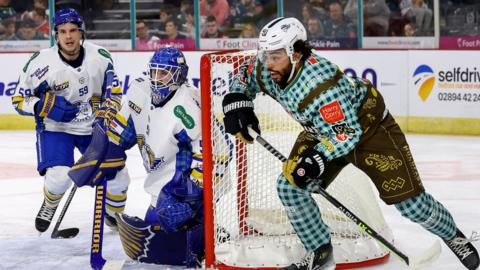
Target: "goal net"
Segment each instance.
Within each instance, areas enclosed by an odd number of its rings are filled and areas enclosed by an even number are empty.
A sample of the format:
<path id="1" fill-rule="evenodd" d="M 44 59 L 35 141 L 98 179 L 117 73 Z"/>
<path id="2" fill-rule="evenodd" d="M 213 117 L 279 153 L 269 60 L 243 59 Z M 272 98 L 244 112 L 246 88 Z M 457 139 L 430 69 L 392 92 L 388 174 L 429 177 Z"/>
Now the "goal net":
<path id="1" fill-rule="evenodd" d="M 228 92 L 234 76 L 243 62 L 255 55 L 256 51 L 242 51 L 205 54 L 201 60 L 202 129 L 203 137 L 204 179 L 205 197 L 206 267 L 222 269 L 279 268 L 301 260 L 306 252 L 289 221 L 276 192 L 276 181 L 282 170 L 282 165 L 279 160 L 257 143 L 246 145 L 225 132 L 223 124 L 222 101 L 224 95 Z M 331 229 L 334 257 L 339 269 L 353 268 L 381 263 L 388 259 L 389 253 L 373 239 L 361 230 L 337 209 L 319 195 L 314 194 L 323 218 Z M 383 217 L 368 177 L 350 164 L 345 168 L 328 188 L 328 192 L 388 240 L 393 242 L 393 237 Z M 255 112 L 260 121 L 262 136 L 282 153 L 287 156 L 297 136 L 302 129 L 283 109 L 279 104 L 270 97 L 259 93 L 254 102 Z"/>

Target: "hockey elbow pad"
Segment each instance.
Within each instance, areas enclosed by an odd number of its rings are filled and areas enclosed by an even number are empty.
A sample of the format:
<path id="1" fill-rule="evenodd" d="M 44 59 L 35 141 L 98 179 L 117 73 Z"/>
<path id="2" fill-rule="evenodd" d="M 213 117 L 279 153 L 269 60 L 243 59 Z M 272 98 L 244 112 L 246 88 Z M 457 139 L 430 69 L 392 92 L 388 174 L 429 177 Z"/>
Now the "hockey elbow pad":
<path id="1" fill-rule="evenodd" d="M 247 143 L 253 143 L 254 138 L 249 134 L 248 129 L 249 126 L 260 135 L 259 122 L 254 112 L 253 103 L 245 94 L 241 93 L 228 93 L 224 98 L 222 103 L 224 115 L 224 123 L 226 132 L 234 135 L 241 140 Z"/>

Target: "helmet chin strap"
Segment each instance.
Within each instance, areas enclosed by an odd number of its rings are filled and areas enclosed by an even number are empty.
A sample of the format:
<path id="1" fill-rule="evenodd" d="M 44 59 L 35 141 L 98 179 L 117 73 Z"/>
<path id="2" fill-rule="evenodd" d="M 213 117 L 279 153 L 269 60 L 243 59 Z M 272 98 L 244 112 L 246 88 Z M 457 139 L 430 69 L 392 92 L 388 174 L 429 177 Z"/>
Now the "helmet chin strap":
<path id="1" fill-rule="evenodd" d="M 287 80 L 287 83 L 292 79 L 295 72 L 296 64 L 298 62 L 293 59 L 293 54 L 290 58 L 290 61 L 292 65 L 291 71 L 289 76 Z"/>

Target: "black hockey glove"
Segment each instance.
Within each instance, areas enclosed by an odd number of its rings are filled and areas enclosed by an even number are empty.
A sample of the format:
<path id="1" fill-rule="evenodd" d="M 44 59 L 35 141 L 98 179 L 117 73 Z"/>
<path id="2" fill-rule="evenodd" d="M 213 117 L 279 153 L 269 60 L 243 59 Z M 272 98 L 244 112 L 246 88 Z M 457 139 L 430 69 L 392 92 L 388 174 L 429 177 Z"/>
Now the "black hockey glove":
<path id="1" fill-rule="evenodd" d="M 241 93 L 228 93 L 224 98 L 222 103 L 224 115 L 224 123 L 226 132 L 234 135 L 241 140 L 247 143 L 253 143 L 253 137 L 249 134 L 248 130 L 248 126 L 249 126 L 260 135 L 259 123 L 258 119 L 255 114 L 253 108 L 253 103 L 245 94 Z"/>
<path id="2" fill-rule="evenodd" d="M 286 161 L 283 165 L 283 173 L 286 178 L 292 185 L 303 189 L 309 184 L 313 181 L 317 180 L 321 175 L 324 171 L 325 165 L 325 160 L 321 153 L 316 150 L 312 147 L 307 149 L 299 156 L 298 160 L 294 160 L 290 159 Z"/>

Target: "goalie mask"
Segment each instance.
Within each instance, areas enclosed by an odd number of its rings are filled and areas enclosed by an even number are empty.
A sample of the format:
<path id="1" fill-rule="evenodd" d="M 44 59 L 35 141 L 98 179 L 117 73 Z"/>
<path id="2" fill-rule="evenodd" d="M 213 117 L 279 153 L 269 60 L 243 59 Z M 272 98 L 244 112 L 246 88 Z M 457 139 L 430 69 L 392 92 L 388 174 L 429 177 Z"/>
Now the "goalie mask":
<path id="1" fill-rule="evenodd" d="M 159 97 L 152 100 L 160 102 L 167 98 L 171 93 L 179 88 L 187 80 L 188 68 L 185 58 L 182 52 L 175 48 L 164 48 L 155 52 L 149 63 L 149 76 L 153 95 Z"/>

